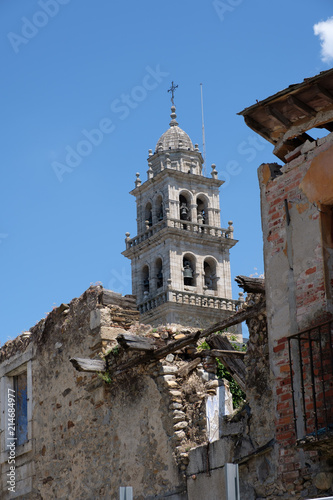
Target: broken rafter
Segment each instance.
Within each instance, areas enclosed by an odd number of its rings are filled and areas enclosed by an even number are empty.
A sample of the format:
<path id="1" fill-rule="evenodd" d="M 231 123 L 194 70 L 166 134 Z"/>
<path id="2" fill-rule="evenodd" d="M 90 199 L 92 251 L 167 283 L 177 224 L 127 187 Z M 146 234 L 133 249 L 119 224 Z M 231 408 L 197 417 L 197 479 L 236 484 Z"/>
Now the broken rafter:
<path id="1" fill-rule="evenodd" d="M 200 339 L 239 323 L 256 316 L 265 309 L 265 304 L 257 304 L 247 307 L 245 310 L 238 311 L 233 315 L 221 322 L 219 322 L 202 331 L 199 331 L 189 335 L 182 339 L 171 342 L 165 346 L 145 354 L 134 357 L 126 362 L 114 367 L 110 366 L 109 371 L 110 369 L 111 375 L 115 376 L 125 372 L 130 369 L 136 366 L 166 357 L 167 355 L 175 352 L 191 344 L 195 343 Z"/>
<path id="2" fill-rule="evenodd" d="M 263 311 L 265 310 L 265 303 L 258 303 L 253 305 L 252 305 L 238 311 L 236 313 L 222 321 L 214 324 L 201 332 L 200 337 L 201 338 L 225 329 L 257 316 Z"/>
<path id="3" fill-rule="evenodd" d="M 238 275 L 240 276 L 236 276 L 235 281 L 237 282 L 238 286 L 242 288 L 245 292 L 256 293 L 265 293 L 265 280 L 262 278 L 246 277 L 248 276 Z"/>
<path id="4" fill-rule="evenodd" d="M 150 352 L 141 356 L 137 356 L 124 363 L 114 367 L 111 366 L 109 370 L 112 375 L 118 375 L 134 367 L 154 360 L 158 360 L 189 345 L 190 344 L 195 342 L 199 339 L 201 332 L 199 331 L 186 337 L 172 342 L 163 347 Z"/>

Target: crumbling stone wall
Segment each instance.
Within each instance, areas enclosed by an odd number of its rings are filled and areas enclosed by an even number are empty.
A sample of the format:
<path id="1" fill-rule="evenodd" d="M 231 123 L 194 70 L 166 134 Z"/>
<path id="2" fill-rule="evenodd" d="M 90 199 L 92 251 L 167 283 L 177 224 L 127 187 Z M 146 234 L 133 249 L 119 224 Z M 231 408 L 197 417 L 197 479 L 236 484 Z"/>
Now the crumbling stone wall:
<path id="1" fill-rule="evenodd" d="M 95 357 L 102 349 L 106 350 L 114 345 L 116 335 L 129 327 L 138 316 L 134 300 L 130 297 L 121 299 L 118 294 L 106 294 L 101 287 L 92 287 L 79 298 L 54 310 L 30 331 L 30 335 L 5 345 L 0 352 L 2 362 L 11 357 L 16 350 L 24 350 L 33 344 L 35 351 L 32 367 L 33 379 L 33 449 L 29 457 L 34 463 L 34 474 L 31 492 L 24 492 L 24 498 L 34 499 L 49 498 L 73 498 L 77 499 L 106 498 L 118 499 L 120 486 L 132 486 L 137 499 L 162 498 L 166 495 L 174 499 L 183 499 L 185 484 L 175 457 L 174 428 L 174 416 L 169 410 L 170 403 L 161 390 L 157 379 L 139 369 L 107 386 L 97 374 L 78 373 L 69 361 L 71 357 Z M 5 476 L 8 464 L 1 465 L 1 498 L 10 498 L 6 489 Z"/>
<path id="2" fill-rule="evenodd" d="M 138 355 L 135 351 L 125 349 L 116 342 L 120 333 L 136 334 L 154 339 L 158 345 L 165 345 L 168 341 L 184 339 L 187 332 L 176 332 L 163 328 L 155 329 L 137 322 L 139 317 L 133 296 L 122 297 L 101 287 L 91 287 L 79 298 L 57 308 L 28 332 L 5 345 L 0 351 L 1 362 L 5 363 L 19 353 L 32 348 L 32 397 L 33 403 L 32 426 L 32 451 L 26 454 L 20 473 L 22 477 L 29 472 L 30 486 L 20 490 L 26 499 L 57 498 L 105 498 L 118 499 L 120 486 L 132 486 L 136 500 L 167 497 L 173 500 L 186 500 L 186 470 L 189 460 L 188 452 L 190 448 L 207 441 L 206 399 L 216 392 L 216 381 L 209 379 L 199 359 L 193 361 L 194 346 L 190 346 L 161 360 L 140 365 L 108 380 L 108 376 L 76 371 L 69 359 L 74 358 L 106 359 L 116 366 Z M 4 462 L 1 466 L 1 498 L 9 498 L 5 483 L 8 464 Z M 34 466 L 27 471 L 27 462 Z"/>

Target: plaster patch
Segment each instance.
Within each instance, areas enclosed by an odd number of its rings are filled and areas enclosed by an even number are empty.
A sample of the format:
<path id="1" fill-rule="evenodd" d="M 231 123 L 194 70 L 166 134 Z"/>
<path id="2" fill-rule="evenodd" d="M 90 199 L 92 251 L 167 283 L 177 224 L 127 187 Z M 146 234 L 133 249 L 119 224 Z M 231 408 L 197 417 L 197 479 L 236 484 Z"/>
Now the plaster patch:
<path id="1" fill-rule="evenodd" d="M 305 176 L 300 185 L 301 190 L 305 193 L 309 201 L 313 203 L 320 203 L 329 205 L 333 203 L 333 171 L 332 167 L 333 155 L 333 145 L 329 149 L 319 154 L 313 159 Z"/>

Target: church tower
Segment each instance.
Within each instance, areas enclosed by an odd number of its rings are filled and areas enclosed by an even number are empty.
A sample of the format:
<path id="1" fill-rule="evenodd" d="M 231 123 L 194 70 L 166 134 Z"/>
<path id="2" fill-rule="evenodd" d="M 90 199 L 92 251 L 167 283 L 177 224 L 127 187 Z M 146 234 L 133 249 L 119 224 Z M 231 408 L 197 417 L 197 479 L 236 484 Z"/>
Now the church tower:
<path id="1" fill-rule="evenodd" d="M 132 293 L 136 296 L 142 322 L 155 326 L 162 325 L 176 325 L 203 328 L 234 313 L 239 302 L 232 299 L 229 250 L 238 242 L 233 237 L 233 228 L 231 220 L 227 229 L 221 228 L 220 217 L 219 189 L 223 182 L 218 177 L 215 165 L 212 165 L 211 177 L 203 177 L 203 159 L 197 144 L 193 145 L 189 136 L 178 126 L 176 108 L 172 104 L 170 127 L 158 140 L 154 152 L 149 149 L 147 180 L 142 182 L 138 173 L 136 175 L 135 188 L 129 193 L 136 197 L 137 209 L 137 236 L 132 238 L 126 233 L 126 249 L 122 254 L 131 260 L 132 274 Z"/>

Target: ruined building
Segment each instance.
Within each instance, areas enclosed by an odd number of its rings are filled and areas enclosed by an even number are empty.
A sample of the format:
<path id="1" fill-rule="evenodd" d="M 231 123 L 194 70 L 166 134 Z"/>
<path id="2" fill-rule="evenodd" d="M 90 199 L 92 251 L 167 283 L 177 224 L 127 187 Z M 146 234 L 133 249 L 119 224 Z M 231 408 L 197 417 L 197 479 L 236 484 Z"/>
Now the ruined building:
<path id="1" fill-rule="evenodd" d="M 333 495 L 333 351 L 332 340 L 333 168 L 333 69 L 290 87 L 242 111 L 247 124 L 274 145 L 280 163 L 260 165 L 259 170 L 265 270 L 265 280 L 237 277 L 237 282 L 247 294 L 246 301 L 215 324 L 202 329 L 178 332 L 166 327 L 154 327 L 140 323 L 135 298 L 114 293 L 99 287 L 91 287 L 80 297 L 55 309 L 35 326 L 0 349 L 1 466 L 0 489 L 2 499 L 118 499 L 122 492 L 136 500 L 164 499 L 177 500 L 228 500 L 237 497 L 238 485 L 241 500 L 276 500 L 325 498 Z M 232 410 L 228 382 L 216 378 L 216 359 L 220 359 L 246 394 L 246 402 L 236 411 Z M 143 267 L 134 267 L 139 273 L 149 263 L 149 294 L 154 279 L 168 279 L 168 258 L 158 253 L 150 255 L 147 247 Z M 247 321 L 250 337 L 246 353 L 235 351 L 225 336 L 216 332 Z M 149 226 L 149 212 L 146 236 L 154 248 L 154 218 Z M 180 228 L 173 234 L 167 225 L 158 232 L 179 237 L 188 231 Z M 326 129 L 327 135 L 316 140 L 313 136 L 315 127 Z M 198 248 L 192 245 L 193 253 L 203 265 L 204 259 Z M 154 267 L 156 258 L 163 262 L 162 277 Z M 12 431 L 13 395 L 16 400 L 16 422 Z M 182 257 L 178 255 L 177 273 L 182 273 Z M 173 217 L 185 225 L 195 222 Z M 147 181 L 147 189 L 155 183 L 153 178 Z M 142 287 L 141 304 L 146 302 Z M 147 312 L 159 311 L 160 304 Z M 140 275 L 137 284 L 145 286 Z M 163 170 L 155 177 L 167 175 Z M 180 205 L 176 194 L 172 199 Z"/>
<path id="2" fill-rule="evenodd" d="M 131 259 L 132 271 L 132 292 L 136 297 L 142 321 L 155 326 L 176 324 L 185 326 L 202 327 L 234 313 L 239 302 L 232 299 L 230 267 L 230 250 L 237 242 L 233 237 L 233 228 L 231 220 L 227 229 L 221 228 L 220 213 L 219 187 L 224 183 L 217 178 L 216 166 L 212 165 L 211 177 L 204 177 L 203 172 L 203 158 L 196 143 L 194 147 L 189 136 L 178 125 L 175 105 L 171 109 L 171 118 L 170 127 L 158 140 L 154 152 L 149 149 L 147 180 L 142 182 L 138 174 L 132 195 L 136 197 L 137 211 L 137 236 L 130 238 L 130 234 L 126 232 L 126 249 L 122 254 Z"/>

